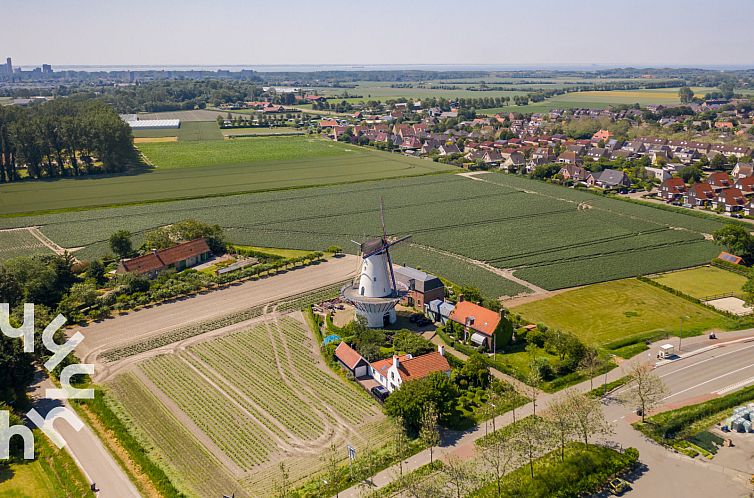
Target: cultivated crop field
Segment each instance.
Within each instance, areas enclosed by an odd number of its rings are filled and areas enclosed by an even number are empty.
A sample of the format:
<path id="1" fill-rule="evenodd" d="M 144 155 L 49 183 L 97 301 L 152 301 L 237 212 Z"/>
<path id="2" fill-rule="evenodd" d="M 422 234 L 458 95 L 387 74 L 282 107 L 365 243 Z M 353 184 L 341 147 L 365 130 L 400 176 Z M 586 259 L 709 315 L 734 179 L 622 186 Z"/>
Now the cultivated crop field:
<path id="1" fill-rule="evenodd" d="M 362 449 L 366 444 L 379 445 L 386 421 L 375 402 L 357 386 L 336 376 L 324 364 L 308 329 L 299 321 L 288 316 L 252 326 L 244 330 L 190 346 L 183 352 L 144 359 L 132 372 L 118 375 L 112 382 L 111 391 L 121 412 L 127 415 L 137 434 L 169 468 L 180 484 L 193 494 L 205 495 L 208 489 L 236 489 L 236 496 L 256 496 L 270 494 L 276 482 L 279 462 L 284 461 L 294 482 L 308 477 L 322 469 L 321 454 L 334 442 L 340 449 L 348 443 Z"/>
<path id="2" fill-rule="evenodd" d="M 719 247 L 704 237 L 722 226 L 721 222 L 648 207 L 502 173 L 488 173 L 478 181 L 453 175 L 439 175 L 278 192 L 262 193 L 37 216 L 0 219 L 0 227 L 40 225 L 43 233 L 64 247 L 93 246 L 78 253 L 82 257 L 106 253 L 108 236 L 116 230 L 127 229 L 136 233 L 191 217 L 224 226 L 228 240 L 238 244 L 312 250 L 322 250 L 334 243 L 353 253 L 358 248 L 350 241 L 379 233 L 379 198 L 385 198 L 387 230 L 396 235 L 413 234 L 412 243 L 483 261 L 502 269 L 511 269 L 516 276 L 549 290 L 695 266 L 708 262 L 719 253 Z M 442 275 L 446 266 L 455 274 L 465 273 L 429 251 L 415 252 L 405 258 Z M 506 284 L 505 294 L 518 293 L 517 287 Z M 188 173 L 202 169 L 188 169 L 179 171 Z"/>
<path id="3" fill-rule="evenodd" d="M 458 169 L 421 159 L 318 140 L 311 142 L 305 137 L 275 137 L 211 142 L 142 144 L 146 151 L 156 154 L 156 164 L 163 166 L 200 166 L 203 160 L 199 151 L 207 151 L 208 155 L 203 167 L 159 167 L 136 174 L 97 178 L 63 179 L 51 182 L 23 182 L 0 187 L 0 216 L 14 213 L 67 209 L 149 201 L 181 199 L 245 192 L 253 192 L 421 175 L 451 171 Z M 275 144 L 282 152 L 268 152 L 265 148 L 254 145 L 256 140 L 279 140 Z M 148 213 L 162 210 L 155 205 L 142 209 Z M 5 219 L 0 224 L 1 228 L 8 221 L 14 226 L 18 224 Z M 77 213 L 69 213 L 65 218 L 76 218 Z M 306 150 L 313 153 L 312 157 L 303 156 Z M 96 217 L 106 212 L 92 213 Z M 272 161 L 264 157 L 278 157 Z"/>
<path id="4" fill-rule="evenodd" d="M 741 295 L 743 286 L 747 281 L 747 277 L 717 267 L 709 266 L 667 273 L 650 277 L 657 282 L 699 299 L 706 300 L 712 299 L 716 296 L 727 295 Z"/>
<path id="5" fill-rule="evenodd" d="M 664 331 L 670 334 L 678 334 L 683 317 L 683 329 L 686 333 L 703 331 L 714 328 L 726 328 L 730 322 L 726 317 L 661 289 L 634 279 L 627 279 L 598 284 L 565 292 L 545 299 L 513 307 L 512 311 L 535 323 L 544 323 L 551 328 L 572 332 L 589 343 L 602 344 L 644 333 Z"/>
<path id="6" fill-rule="evenodd" d="M 139 144 L 140 151 L 149 159 L 150 163 L 161 169 L 166 168 L 207 167 L 249 164 L 256 162 L 301 160 L 314 161 L 321 158 L 341 157 L 350 152 L 360 153 L 365 149 L 357 148 L 319 139 L 307 139 L 295 137 L 256 137 L 258 138 L 240 139 L 219 142 L 211 141 L 200 141 L 169 143 L 157 143 Z"/>
<path id="7" fill-rule="evenodd" d="M 220 129 L 216 121 L 207 122 L 191 121 L 181 122 L 180 128 L 174 129 L 155 129 L 133 130 L 132 133 L 135 138 L 149 138 L 176 137 L 178 141 L 197 141 L 222 140 L 224 136 L 220 133 Z M 157 118 L 160 119 L 169 119 L 167 118 Z"/>
<path id="8" fill-rule="evenodd" d="M 19 229 L 17 230 L 0 230 L 0 261 L 21 256 L 30 256 L 36 254 L 52 253 L 52 251 L 26 229 Z"/>

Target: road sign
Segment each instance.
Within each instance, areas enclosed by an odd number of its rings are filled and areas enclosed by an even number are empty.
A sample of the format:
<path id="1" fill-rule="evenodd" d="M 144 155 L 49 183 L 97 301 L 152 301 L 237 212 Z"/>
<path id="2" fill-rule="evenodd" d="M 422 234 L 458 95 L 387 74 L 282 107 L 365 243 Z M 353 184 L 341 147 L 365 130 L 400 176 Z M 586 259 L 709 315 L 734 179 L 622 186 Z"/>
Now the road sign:
<path id="1" fill-rule="evenodd" d="M 356 456 L 356 449 L 353 447 L 349 445 L 347 445 L 347 448 L 350 461 L 352 462 L 355 460 Z"/>

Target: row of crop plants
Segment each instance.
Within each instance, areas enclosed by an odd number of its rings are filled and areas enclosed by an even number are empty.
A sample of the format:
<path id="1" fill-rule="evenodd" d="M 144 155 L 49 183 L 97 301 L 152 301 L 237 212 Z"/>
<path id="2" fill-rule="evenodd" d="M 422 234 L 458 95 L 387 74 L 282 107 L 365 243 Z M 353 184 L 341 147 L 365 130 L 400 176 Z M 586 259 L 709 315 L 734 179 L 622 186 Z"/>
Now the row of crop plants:
<path id="1" fill-rule="evenodd" d="M 182 410 L 223 452 L 241 468 L 248 470 L 266 461 L 271 453 L 275 452 L 275 443 L 260 427 L 226 396 L 206 381 L 179 358 L 173 356 L 161 355 L 143 362 L 140 367 L 150 380 Z"/>
<path id="2" fill-rule="evenodd" d="M 310 400 L 304 398 L 299 391 L 293 389 L 283 380 L 277 365 L 277 361 L 264 325 L 259 325 L 248 330 L 193 346 L 188 350 L 226 379 L 237 389 L 262 408 L 279 423 L 296 436 L 305 439 L 316 439 L 323 434 L 324 424 Z M 264 419 L 259 421 L 268 426 L 271 422 Z M 290 408 L 296 406 L 295 411 Z"/>
<path id="3" fill-rule="evenodd" d="M 188 495 L 213 495 L 219 488 L 233 494 L 239 498 L 249 496 L 238 484 L 236 480 L 225 468 L 166 408 L 133 373 L 126 373 L 116 376 L 108 385 L 108 394 L 116 414 L 128 427 L 152 460 L 158 462 L 175 486 Z"/>

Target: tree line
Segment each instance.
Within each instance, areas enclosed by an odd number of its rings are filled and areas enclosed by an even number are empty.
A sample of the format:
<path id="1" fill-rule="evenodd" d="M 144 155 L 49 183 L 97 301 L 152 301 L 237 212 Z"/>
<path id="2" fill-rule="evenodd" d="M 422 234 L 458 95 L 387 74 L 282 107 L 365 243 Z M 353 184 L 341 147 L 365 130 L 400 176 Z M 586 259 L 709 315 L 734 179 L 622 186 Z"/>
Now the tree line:
<path id="1" fill-rule="evenodd" d="M 137 159 L 132 143 L 131 129 L 110 106 L 99 100 L 88 100 L 76 98 L 65 98 L 26 108 L 7 106 L 0 107 L 0 183 L 20 180 L 24 169 L 27 177 L 35 179 L 117 172 L 123 171 Z"/>

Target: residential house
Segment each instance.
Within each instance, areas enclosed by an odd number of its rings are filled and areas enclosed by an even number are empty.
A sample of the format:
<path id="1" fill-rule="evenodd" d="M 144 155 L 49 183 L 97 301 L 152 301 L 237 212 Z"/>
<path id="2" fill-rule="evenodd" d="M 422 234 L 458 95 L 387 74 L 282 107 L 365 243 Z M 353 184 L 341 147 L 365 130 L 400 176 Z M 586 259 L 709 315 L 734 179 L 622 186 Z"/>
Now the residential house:
<path id="1" fill-rule="evenodd" d="M 601 141 L 605 143 L 609 140 L 612 134 L 609 130 L 599 129 L 591 138 L 591 143 L 597 143 Z"/>
<path id="2" fill-rule="evenodd" d="M 731 172 L 731 174 L 734 180 L 752 176 L 754 175 L 754 163 L 744 163 L 738 162 Z"/>
<path id="3" fill-rule="evenodd" d="M 370 374 L 376 381 L 390 392 L 396 391 L 404 382 L 421 379 L 435 372 L 441 372 L 450 376 L 451 367 L 444 355 L 444 346 L 438 346 L 438 351 L 421 355 L 414 357 L 409 354 L 399 356 L 395 355 L 391 358 L 381 360 L 371 363 L 369 370 Z"/>
<path id="4" fill-rule="evenodd" d="M 720 171 L 711 173 L 707 178 L 706 181 L 716 192 L 718 192 L 726 188 L 730 188 L 732 185 L 731 179 L 727 173 Z"/>
<path id="5" fill-rule="evenodd" d="M 445 296 L 445 288 L 442 282 L 438 277 L 410 267 L 404 266 L 394 266 L 394 273 L 397 286 L 407 292 L 401 300 L 402 305 L 414 307 L 423 310 L 425 303 L 438 299 L 442 300 Z"/>
<path id="6" fill-rule="evenodd" d="M 156 250 L 134 258 L 121 260 L 116 270 L 117 273 L 133 273 L 153 278 L 162 271 L 169 269 L 180 271 L 206 261 L 211 257 L 212 253 L 205 239 L 200 238 L 181 243 L 166 249 Z"/>
<path id="7" fill-rule="evenodd" d="M 468 301 L 459 301 L 450 316 L 450 320 L 464 328 L 466 335 L 474 344 L 491 349 L 499 344 L 504 345 L 503 340 L 507 342 L 508 338 L 502 337 L 504 323 L 499 313 L 488 309 Z"/>
<path id="8" fill-rule="evenodd" d="M 522 153 L 518 152 L 512 152 L 503 162 L 500 167 L 504 170 L 510 172 L 520 171 L 522 169 L 526 166 L 526 161 L 525 157 Z"/>
<path id="9" fill-rule="evenodd" d="M 369 364 L 357 351 L 352 348 L 345 342 L 341 342 L 336 348 L 334 353 L 336 358 L 343 368 L 347 370 L 355 377 L 361 377 L 369 375 Z"/>
<path id="10" fill-rule="evenodd" d="M 561 153 L 558 157 L 557 161 L 558 163 L 573 164 L 581 164 L 581 159 L 576 152 L 572 151 L 566 151 Z"/>
<path id="11" fill-rule="evenodd" d="M 596 186 L 602 188 L 606 188 L 629 187 L 631 183 L 626 174 L 622 171 L 610 169 L 606 169 L 599 172 L 589 174 L 586 180 L 587 185 L 592 186 Z"/>
<path id="12" fill-rule="evenodd" d="M 653 179 L 658 180 L 662 182 L 670 178 L 671 174 L 663 168 L 651 167 L 646 167 L 645 169 L 646 173 L 652 177 Z"/>
<path id="13" fill-rule="evenodd" d="M 586 180 L 590 172 L 584 168 L 574 164 L 568 164 L 560 169 L 559 174 L 563 179 L 567 181 L 582 182 Z"/>
<path id="14" fill-rule="evenodd" d="M 444 156 L 455 154 L 457 154 L 461 152 L 457 145 L 453 144 L 444 144 L 438 147 L 439 155 Z"/>
<path id="15" fill-rule="evenodd" d="M 705 182 L 699 182 L 689 186 L 686 196 L 686 203 L 692 206 L 706 206 L 710 205 L 715 197 L 715 191 L 711 185 Z"/>
<path id="16" fill-rule="evenodd" d="M 754 192 L 754 176 L 747 176 L 749 177 L 740 178 L 736 180 L 734 186 L 742 191 L 744 195 L 751 196 Z"/>
<path id="17" fill-rule="evenodd" d="M 598 161 L 603 158 L 607 156 L 607 152 L 605 148 L 593 147 L 587 151 L 585 156 L 590 159 L 594 161 Z"/>
<path id="18" fill-rule="evenodd" d="M 747 200 L 743 193 L 739 188 L 732 187 L 721 190 L 713 200 L 712 204 L 713 208 L 723 207 L 726 212 L 733 212 L 742 210 L 747 203 Z"/>
<path id="19" fill-rule="evenodd" d="M 671 178 L 664 179 L 660 187 L 660 197 L 667 202 L 679 202 L 687 191 L 686 183 L 680 178 Z"/>

